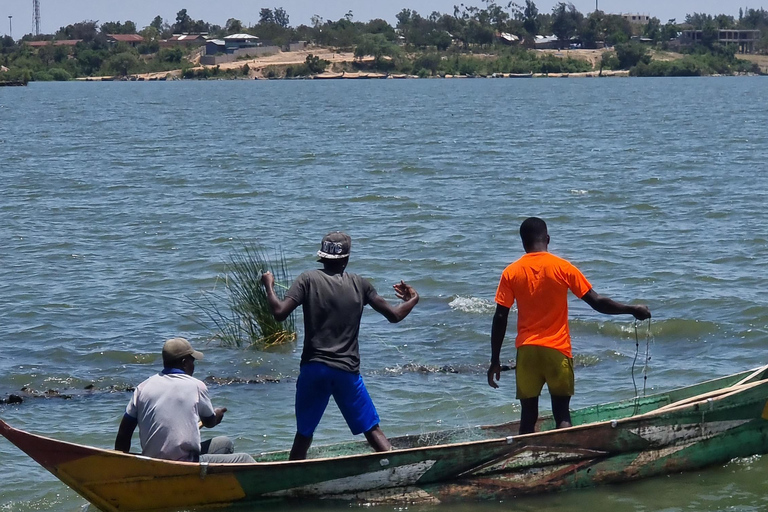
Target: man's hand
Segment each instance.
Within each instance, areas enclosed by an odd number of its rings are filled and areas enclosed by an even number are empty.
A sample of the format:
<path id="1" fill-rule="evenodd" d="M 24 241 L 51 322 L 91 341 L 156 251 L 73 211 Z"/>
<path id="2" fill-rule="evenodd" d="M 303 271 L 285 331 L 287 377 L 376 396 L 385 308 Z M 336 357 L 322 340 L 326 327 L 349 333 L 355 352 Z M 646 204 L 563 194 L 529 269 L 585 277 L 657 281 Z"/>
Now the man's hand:
<path id="1" fill-rule="evenodd" d="M 228 410 L 226 409 L 228 408 L 225 407 L 221 408 L 216 408 L 214 412 L 215 413 L 216 421 L 216 425 L 220 424 L 223 419 L 224 413 Z"/>
<path id="2" fill-rule="evenodd" d="M 269 271 L 267 271 L 262 274 L 261 280 L 263 285 L 268 289 L 273 289 L 274 285 L 274 277 L 272 273 Z"/>
<path id="3" fill-rule="evenodd" d="M 651 318 L 651 311 L 647 306 L 643 305 L 639 305 L 633 307 L 632 315 L 638 320 L 645 320 Z"/>
<path id="4" fill-rule="evenodd" d="M 393 285 L 396 295 L 400 300 L 407 301 L 418 295 L 414 288 L 401 280 L 400 283 Z"/>
<path id="5" fill-rule="evenodd" d="M 499 362 L 491 362 L 487 373 L 488 383 L 490 387 L 495 388 L 500 388 L 496 381 L 500 380 L 501 370 L 501 366 Z"/>

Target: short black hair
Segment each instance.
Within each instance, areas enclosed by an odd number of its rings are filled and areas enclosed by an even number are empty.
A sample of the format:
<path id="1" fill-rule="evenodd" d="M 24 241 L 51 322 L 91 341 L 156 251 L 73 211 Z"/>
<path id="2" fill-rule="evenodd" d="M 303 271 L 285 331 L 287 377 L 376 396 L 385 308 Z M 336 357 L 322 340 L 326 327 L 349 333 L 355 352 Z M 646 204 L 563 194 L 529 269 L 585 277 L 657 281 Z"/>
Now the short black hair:
<path id="1" fill-rule="evenodd" d="M 544 220 L 536 217 L 529 217 L 520 225 L 520 234 L 522 241 L 524 247 L 528 247 L 537 242 L 546 242 L 546 238 L 548 234 L 547 226 Z"/>

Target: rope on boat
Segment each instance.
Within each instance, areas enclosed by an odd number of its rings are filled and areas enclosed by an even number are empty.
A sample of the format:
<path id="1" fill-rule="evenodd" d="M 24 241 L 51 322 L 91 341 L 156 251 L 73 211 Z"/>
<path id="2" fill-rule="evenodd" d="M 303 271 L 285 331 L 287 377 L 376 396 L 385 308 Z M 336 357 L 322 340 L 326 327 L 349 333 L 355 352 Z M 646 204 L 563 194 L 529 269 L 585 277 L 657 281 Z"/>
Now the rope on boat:
<path id="1" fill-rule="evenodd" d="M 639 354 L 639 343 L 638 326 L 641 322 L 635 319 L 634 328 L 636 343 L 636 350 L 632 365 L 631 373 L 634 391 L 635 401 L 634 415 L 638 414 L 639 406 L 639 395 L 634 373 L 635 371 L 635 367 Z M 651 331 L 651 320 L 649 317 L 646 334 L 646 340 L 645 359 L 643 367 L 643 397 L 646 397 L 646 391 L 648 375 L 649 363 L 651 359 L 650 351 Z"/>

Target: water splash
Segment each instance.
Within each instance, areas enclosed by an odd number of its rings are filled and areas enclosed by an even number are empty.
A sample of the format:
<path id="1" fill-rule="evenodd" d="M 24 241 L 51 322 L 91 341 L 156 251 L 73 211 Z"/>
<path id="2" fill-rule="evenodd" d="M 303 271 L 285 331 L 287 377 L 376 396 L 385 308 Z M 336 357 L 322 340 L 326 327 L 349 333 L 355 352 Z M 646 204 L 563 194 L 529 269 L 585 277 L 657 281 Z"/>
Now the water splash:
<path id="1" fill-rule="evenodd" d="M 492 301 L 487 299 L 476 297 L 467 297 L 457 296 L 449 303 L 449 307 L 453 310 L 474 314 L 492 314 L 495 308 L 495 303 Z"/>

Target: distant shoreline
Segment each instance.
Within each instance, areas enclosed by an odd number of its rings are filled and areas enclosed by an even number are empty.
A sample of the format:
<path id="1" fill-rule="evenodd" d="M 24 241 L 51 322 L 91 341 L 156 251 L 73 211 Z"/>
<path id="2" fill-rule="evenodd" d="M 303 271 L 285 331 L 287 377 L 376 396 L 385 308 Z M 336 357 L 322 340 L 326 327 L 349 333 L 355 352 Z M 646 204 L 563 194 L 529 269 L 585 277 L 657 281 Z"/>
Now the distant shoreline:
<path id="1" fill-rule="evenodd" d="M 416 75 L 394 74 L 389 74 L 369 72 L 337 73 L 324 73 L 302 77 L 236 77 L 232 78 L 222 77 L 204 79 L 200 78 L 185 79 L 178 76 L 150 77 L 138 76 L 116 77 L 84 77 L 76 78 L 75 81 L 91 82 L 134 81 L 142 82 L 157 81 L 189 81 L 222 80 L 227 81 L 250 80 L 270 81 L 291 80 L 365 80 L 418 79 L 422 80 L 459 79 L 510 79 L 553 78 L 596 78 L 629 77 L 629 70 L 608 70 L 601 73 L 599 71 L 576 73 L 536 73 L 526 74 L 496 73 L 492 75 L 450 75 L 426 77 L 420 77 Z"/>

